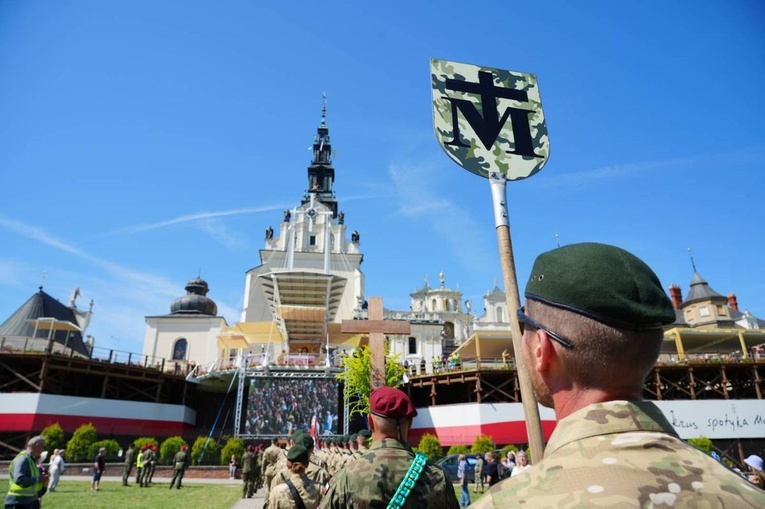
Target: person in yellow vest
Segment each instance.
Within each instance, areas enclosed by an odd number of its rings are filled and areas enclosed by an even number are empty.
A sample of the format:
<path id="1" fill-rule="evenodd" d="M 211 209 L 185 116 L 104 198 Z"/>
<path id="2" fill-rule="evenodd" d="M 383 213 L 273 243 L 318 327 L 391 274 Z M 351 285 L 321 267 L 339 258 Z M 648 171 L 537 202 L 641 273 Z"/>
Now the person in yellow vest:
<path id="1" fill-rule="evenodd" d="M 41 436 L 35 436 L 28 441 L 26 448 L 17 455 L 9 466 L 9 488 L 5 500 L 5 507 L 15 509 L 33 509 L 39 506 L 39 498 L 47 487 L 49 477 L 47 473 L 41 473 L 37 465 L 37 460 L 45 448 L 45 439 Z"/>
<path id="2" fill-rule="evenodd" d="M 144 463 L 144 454 L 148 446 L 145 445 L 141 447 L 140 452 L 136 456 L 136 470 L 137 468 L 136 484 L 140 484 L 143 471 Z"/>

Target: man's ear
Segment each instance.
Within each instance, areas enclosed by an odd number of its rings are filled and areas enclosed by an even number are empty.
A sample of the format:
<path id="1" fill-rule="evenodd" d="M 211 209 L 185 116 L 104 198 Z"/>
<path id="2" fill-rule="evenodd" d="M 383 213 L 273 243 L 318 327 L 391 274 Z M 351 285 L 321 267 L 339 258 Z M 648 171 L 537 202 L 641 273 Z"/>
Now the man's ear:
<path id="1" fill-rule="evenodd" d="M 544 373 L 549 369 L 552 358 L 555 353 L 551 338 L 549 336 L 544 330 L 538 328 L 535 332 L 534 343 L 532 349 L 532 355 L 534 362 L 534 368 L 540 373 Z"/>
<path id="2" fill-rule="evenodd" d="M 367 418 L 368 426 L 369 424 L 369 428 L 373 433 L 375 430 L 375 426 L 373 418 L 371 414 L 368 414 Z"/>

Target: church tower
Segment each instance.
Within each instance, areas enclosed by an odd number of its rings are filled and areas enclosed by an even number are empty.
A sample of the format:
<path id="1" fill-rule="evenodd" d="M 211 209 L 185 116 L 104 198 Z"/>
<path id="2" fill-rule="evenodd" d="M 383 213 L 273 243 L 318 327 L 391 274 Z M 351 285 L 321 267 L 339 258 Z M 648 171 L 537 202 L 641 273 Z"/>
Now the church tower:
<path id="1" fill-rule="evenodd" d="M 308 188 L 298 206 L 285 211 L 277 233 L 270 225 L 266 230 L 264 248 L 260 250 L 260 264 L 246 272 L 245 297 L 240 323 L 230 333 L 232 338 L 237 336 L 246 338 L 247 349 L 256 354 L 269 352 L 274 355 L 297 353 L 321 353 L 344 340 L 340 332 L 340 325 L 343 319 L 351 319 L 364 300 L 364 275 L 361 270 L 360 234 L 354 230 L 348 240 L 344 214 L 339 208 L 333 189 L 335 171 L 332 165 L 332 147 L 326 120 L 326 101 L 323 102 L 321 122 L 314 137 L 312 161 L 308 167 Z"/>

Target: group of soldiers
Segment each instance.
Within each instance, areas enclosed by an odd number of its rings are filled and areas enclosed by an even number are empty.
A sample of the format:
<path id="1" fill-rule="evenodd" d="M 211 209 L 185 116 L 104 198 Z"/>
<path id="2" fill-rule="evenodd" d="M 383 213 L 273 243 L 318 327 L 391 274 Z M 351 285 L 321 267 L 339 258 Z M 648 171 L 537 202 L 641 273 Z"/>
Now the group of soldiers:
<path id="1" fill-rule="evenodd" d="M 323 448 L 318 448 L 313 438 L 307 432 L 300 430 L 289 438 L 285 448 L 280 447 L 278 438 L 272 439 L 271 445 L 264 450 L 256 475 L 266 490 L 264 507 L 268 507 L 275 488 L 289 480 L 293 473 L 291 465 L 297 461 L 291 461 L 289 457 L 290 452 L 305 450 L 304 476 L 320 495 L 327 491 L 331 477 L 354 460 L 365 454 L 369 449 L 369 444 L 372 434 L 370 430 L 363 430 L 356 434 L 323 440 Z M 248 481 L 245 477 L 245 491 L 243 496 L 250 497 L 252 492 L 246 488 Z M 247 465 L 245 452 L 242 474 L 244 478 Z M 285 503 L 273 502 L 277 507 L 285 507 Z M 290 507 L 288 499 L 286 507 Z"/>
<path id="2" fill-rule="evenodd" d="M 156 467 L 158 456 L 158 449 L 156 445 L 151 443 L 141 446 L 140 451 L 136 455 L 135 446 L 131 443 L 126 451 L 122 481 L 123 486 L 131 486 L 127 483 L 134 465 L 137 469 L 135 482 L 141 487 L 147 487 L 151 484 Z"/>

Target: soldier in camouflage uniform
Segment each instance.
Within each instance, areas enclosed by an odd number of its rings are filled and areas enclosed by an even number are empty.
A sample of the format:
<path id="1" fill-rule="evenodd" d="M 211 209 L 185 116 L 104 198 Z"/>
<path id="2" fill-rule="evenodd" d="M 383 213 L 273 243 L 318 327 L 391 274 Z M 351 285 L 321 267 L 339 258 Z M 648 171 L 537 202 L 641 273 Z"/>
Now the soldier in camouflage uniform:
<path id="1" fill-rule="evenodd" d="M 371 431 L 364 429 L 359 432 L 357 436 L 358 456 L 359 457 L 363 455 L 369 451 L 369 446 L 368 442 L 371 437 Z"/>
<path id="2" fill-rule="evenodd" d="M 357 509 L 382 509 L 386 508 L 404 479 L 416 457 L 406 442 L 413 418 L 417 415 L 416 409 L 407 395 L 400 390 L 389 387 L 380 387 L 370 394 L 370 415 L 368 420 L 372 433 L 373 443 L 369 451 L 360 458 L 352 461 L 332 479 L 329 490 L 321 504 L 322 509 L 352 508 Z M 429 463 L 425 463 L 422 471 L 401 508 L 410 509 L 457 509 L 459 505 L 452 485 L 443 470 Z"/>
<path id="3" fill-rule="evenodd" d="M 298 507 L 296 496 L 300 499 L 306 509 L 316 509 L 322 497 L 322 490 L 320 485 L 307 477 L 305 470 L 309 462 L 310 451 L 303 446 L 298 444 L 290 448 L 287 454 L 287 464 L 291 474 L 285 482 L 276 486 L 271 490 L 268 500 L 268 509 L 292 509 Z"/>
<path id="4" fill-rule="evenodd" d="M 274 475 L 277 462 L 282 454 L 282 450 L 277 445 L 278 438 L 273 438 L 270 446 L 266 448 L 263 454 L 262 468 L 261 468 L 264 481 L 266 505 L 267 504 L 269 492 L 269 487 Z"/>
<path id="5" fill-rule="evenodd" d="M 657 360 L 663 339 L 662 326 L 675 322 L 675 310 L 653 271 L 634 255 L 613 246 L 591 243 L 569 245 L 538 256 L 525 292 L 527 307 L 517 312 L 523 335 L 522 356 L 541 404 L 555 409 L 557 424 L 541 461 L 518 475 L 496 485 L 472 507 L 478 508 L 537 507 L 660 507 L 685 508 L 714 507 L 739 508 L 765 508 L 765 493 L 708 455 L 683 442 L 655 404 L 642 400 L 643 381 Z"/>
<path id="6" fill-rule="evenodd" d="M 322 462 L 313 454 L 314 442 L 313 438 L 307 433 L 300 431 L 293 436 L 294 445 L 301 445 L 309 451 L 309 457 L 308 461 L 305 465 L 305 475 L 312 481 L 322 487 L 322 492 L 326 491 L 326 488 L 330 480 L 330 476 L 326 469 L 322 467 Z M 273 478 L 270 488 L 272 490 L 280 484 L 285 482 L 290 477 L 291 473 L 287 459 L 283 467 L 279 468 Z"/>
<path id="7" fill-rule="evenodd" d="M 242 498 L 251 498 L 255 490 L 255 480 L 256 458 L 254 451 L 254 446 L 249 445 L 244 453 L 242 457 L 242 466 L 243 494 Z"/>

